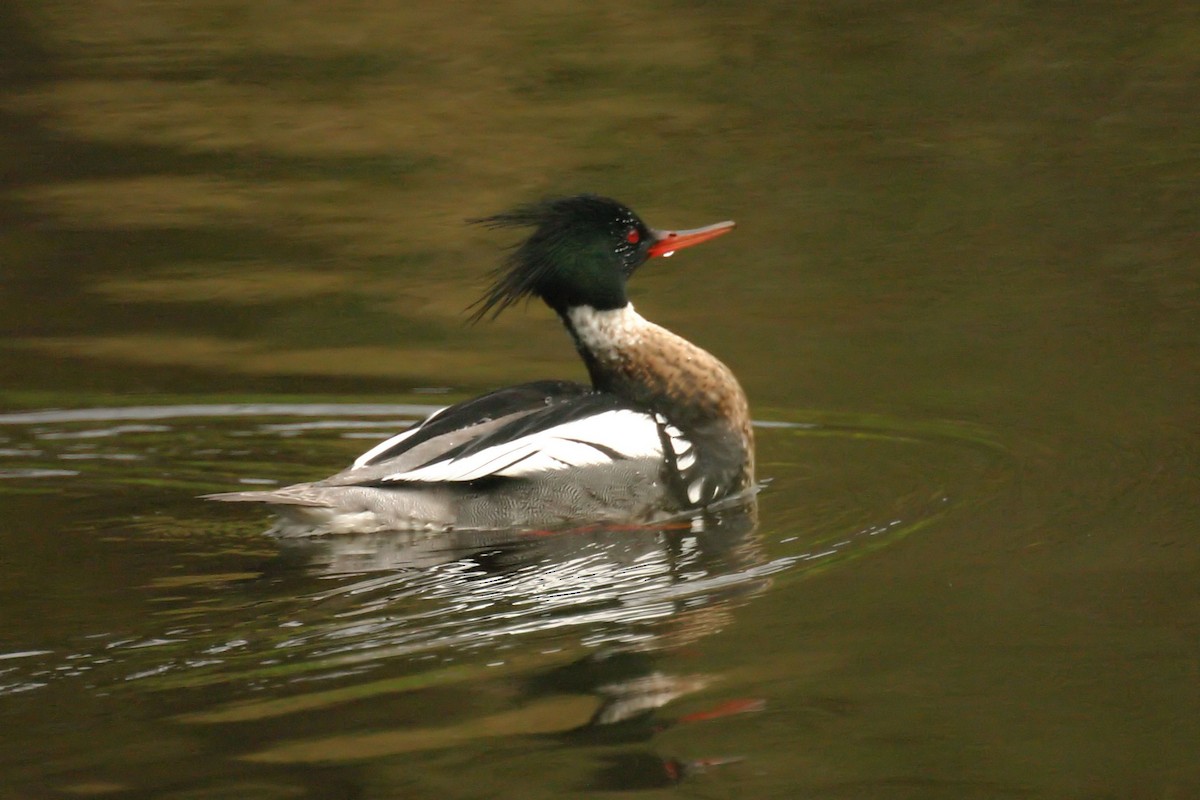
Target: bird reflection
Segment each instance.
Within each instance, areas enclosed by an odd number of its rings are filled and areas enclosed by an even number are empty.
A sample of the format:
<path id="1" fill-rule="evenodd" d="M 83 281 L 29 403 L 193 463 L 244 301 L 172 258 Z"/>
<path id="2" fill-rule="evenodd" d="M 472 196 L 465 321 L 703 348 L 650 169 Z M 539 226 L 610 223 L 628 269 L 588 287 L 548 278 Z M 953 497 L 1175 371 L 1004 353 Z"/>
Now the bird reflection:
<path id="1" fill-rule="evenodd" d="M 337 587 L 318 597 L 324 606 L 343 604 L 342 614 L 323 616 L 323 632 L 352 616 L 355 630 L 373 637 L 366 649 L 388 644 L 426 648 L 482 645 L 497 638 L 583 627 L 585 647 L 648 650 L 681 646 L 725 627 L 736 604 L 765 588 L 770 570 L 757 535 L 757 503 L 752 496 L 733 506 L 651 526 L 596 525 L 556 531 L 496 531 L 396 532 L 338 536 L 315 540 L 281 540 L 285 560 L 302 562 L 318 575 L 337 579 Z M 417 623 L 404 611 L 425 607 L 434 600 L 440 612 L 429 623 Z"/>
<path id="2" fill-rule="evenodd" d="M 661 709 L 673 701 L 711 686 L 713 676 L 672 674 L 662 665 L 667 655 L 729 626 L 736 608 L 767 588 L 776 568 L 767 560 L 757 530 L 757 502 L 750 496 L 736 505 L 646 527 L 590 526 L 551 532 L 471 531 L 381 533 L 282 543 L 288 560 L 300 562 L 319 575 L 338 579 L 338 586 L 319 599 L 343 606 L 313 631 L 326 643 L 351 639 L 340 660 L 372 651 L 371 659 L 438 650 L 472 651 L 528 637 L 544 650 L 549 642 L 577 655 L 571 662 L 525 672 L 519 683 L 530 708 L 552 696 L 592 696 L 591 715 L 561 718 L 556 731 L 542 730 L 537 734 L 566 747 L 646 746 L 659 732 L 683 724 L 706 723 L 762 709 L 762 700 L 726 699 L 714 708 L 683 716 L 660 716 Z M 655 755 L 641 750 L 602 766 L 587 785 L 609 790 L 634 788 L 661 780 L 673 781 L 739 757 L 725 754 L 687 759 Z M 411 750 L 413 730 L 395 740 Z M 562 644 L 568 630 L 583 649 Z M 622 771 L 618 765 L 634 763 L 651 770 Z M 261 754 L 272 760 L 287 758 L 281 752 Z M 434 601 L 437 613 L 428 613 L 427 601 Z M 522 733 L 518 714 L 512 733 Z"/>

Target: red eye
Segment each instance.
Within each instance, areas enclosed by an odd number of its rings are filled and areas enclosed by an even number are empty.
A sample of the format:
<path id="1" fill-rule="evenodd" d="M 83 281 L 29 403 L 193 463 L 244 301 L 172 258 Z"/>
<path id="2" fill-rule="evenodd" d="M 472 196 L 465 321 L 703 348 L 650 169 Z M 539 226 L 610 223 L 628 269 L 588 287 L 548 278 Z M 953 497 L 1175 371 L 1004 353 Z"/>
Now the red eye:
<path id="1" fill-rule="evenodd" d="M 640 240 L 640 232 L 636 229 L 630 229 L 627 233 L 625 238 L 629 243 L 633 244 L 637 244 Z"/>

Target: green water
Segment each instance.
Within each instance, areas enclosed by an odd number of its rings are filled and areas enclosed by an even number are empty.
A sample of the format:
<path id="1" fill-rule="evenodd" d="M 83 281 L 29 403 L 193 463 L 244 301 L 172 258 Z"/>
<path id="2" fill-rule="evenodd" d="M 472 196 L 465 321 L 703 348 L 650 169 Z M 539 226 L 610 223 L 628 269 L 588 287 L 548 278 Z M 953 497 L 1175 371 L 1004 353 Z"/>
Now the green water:
<path id="1" fill-rule="evenodd" d="M 1200 17 L 1188 4 L 641 4 L 589 8 L 553 2 L 502 4 L 7 3 L 0 18 L 0 797 L 549 797 L 656 791 L 708 797 L 1181 798 L 1200 795 L 1200 437 L 1197 87 Z M 653 531 L 580 530 L 549 537 L 361 537 L 285 547 L 261 536 L 262 515 L 194 500 L 202 492 L 324 476 L 428 407 L 524 379 L 583 376 L 567 339 L 544 308 L 515 309 L 491 325 L 462 324 L 507 239 L 461 222 L 548 193 L 589 190 L 618 196 L 659 228 L 738 220 L 736 233 L 641 270 L 632 289 L 639 312 L 714 351 L 740 376 L 755 409 L 763 490 L 756 507 Z"/>

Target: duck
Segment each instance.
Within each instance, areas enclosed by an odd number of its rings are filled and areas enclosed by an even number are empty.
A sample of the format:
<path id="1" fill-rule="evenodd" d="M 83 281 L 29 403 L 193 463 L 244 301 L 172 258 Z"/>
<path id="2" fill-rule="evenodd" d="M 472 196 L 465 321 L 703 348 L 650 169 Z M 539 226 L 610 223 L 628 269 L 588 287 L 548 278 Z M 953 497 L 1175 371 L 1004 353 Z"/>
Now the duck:
<path id="1" fill-rule="evenodd" d="M 215 501 L 266 503 L 278 516 L 271 533 L 284 537 L 403 530 L 545 530 L 587 524 L 647 524 L 692 513 L 754 492 L 755 452 L 748 398 L 731 370 L 708 351 L 641 316 L 629 300 L 627 282 L 643 264 L 729 233 L 736 225 L 731 220 L 688 230 L 651 229 L 627 206 L 606 196 L 584 194 L 546 199 L 468 222 L 494 230 L 532 230 L 495 269 L 490 287 L 469 309 L 471 322 L 495 317 L 518 302 L 539 298 L 562 322 L 586 368 L 591 383 L 547 379 L 500 389 L 441 409 L 419 423 L 371 447 L 347 468 L 325 479 L 265 490 L 225 492 L 204 496 Z"/>

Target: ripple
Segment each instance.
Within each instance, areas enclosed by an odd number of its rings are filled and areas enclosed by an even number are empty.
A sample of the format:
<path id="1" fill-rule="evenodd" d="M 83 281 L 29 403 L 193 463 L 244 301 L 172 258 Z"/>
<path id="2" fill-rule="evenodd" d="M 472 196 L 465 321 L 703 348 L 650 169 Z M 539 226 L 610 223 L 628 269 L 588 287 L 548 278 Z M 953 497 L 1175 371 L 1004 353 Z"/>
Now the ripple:
<path id="1" fill-rule="evenodd" d="M 320 416 L 344 415 L 353 416 L 426 416 L 443 407 L 429 404 L 357 404 L 323 403 L 300 404 L 282 403 L 246 404 L 198 404 L 91 408 L 60 410 L 53 409 L 0 414 L 0 425 L 19 425 L 130 420 L 147 420 L 195 417 L 207 417 Z"/>
<path id="2" fill-rule="evenodd" d="M 795 580 L 856 558 L 931 524 L 964 503 L 980 502 L 1010 470 L 1006 448 L 986 429 L 954 423 L 791 412 L 758 422 L 761 471 L 774 479 L 761 497 L 763 527 L 757 502 L 649 528 L 585 527 L 548 536 L 508 532 L 391 533 L 278 543 L 258 537 L 258 523 L 215 517 L 210 506 L 188 501 L 183 514 L 154 513 L 167 479 L 192 475 L 206 484 L 277 483 L 278 478 L 254 477 L 291 464 L 336 464 L 345 457 L 344 436 L 386 434 L 436 407 L 423 404 L 225 404 L 84 409 L 0 415 L 0 424 L 27 425 L 40 444 L 95 448 L 86 453 L 41 452 L 14 442 L 28 468 L 0 471 L 0 477 L 77 477 L 72 485 L 107 494 L 116 483 L 127 487 L 130 520 L 117 536 L 135 548 L 154 541 L 179 548 L 171 574 L 138 586 L 157 612 L 111 632 L 89 636 L 60 652 L 29 650 L 4 673 L 0 693 L 28 692 L 54 681 L 83 679 L 97 692 L 135 686 L 139 691 L 227 684 L 255 689 L 301 681 L 331 682 L 398 664 L 422 674 L 458 663 L 473 670 L 531 659 L 555 659 L 586 651 L 650 651 L 700 640 L 731 624 L 738 610 L 780 580 Z M 68 456 L 114 462 L 98 474 L 43 468 L 38 461 Z M 187 417 L 218 418 L 192 428 L 141 423 Z M 83 431 L 38 429 L 38 425 L 91 425 Z M 279 415 L 320 417 L 298 423 L 270 421 Z"/>
<path id="3" fill-rule="evenodd" d="M 0 479 L 46 478 L 59 477 L 69 477 L 81 475 L 77 470 L 56 469 L 38 468 L 29 468 L 27 469 L 0 469 Z"/>

